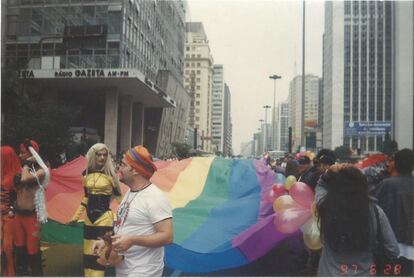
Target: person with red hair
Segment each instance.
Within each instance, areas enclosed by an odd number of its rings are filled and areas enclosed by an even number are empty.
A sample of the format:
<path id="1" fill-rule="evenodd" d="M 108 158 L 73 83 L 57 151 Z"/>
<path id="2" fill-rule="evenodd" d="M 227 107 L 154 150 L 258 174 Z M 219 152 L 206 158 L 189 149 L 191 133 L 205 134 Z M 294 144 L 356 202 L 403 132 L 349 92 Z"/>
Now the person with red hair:
<path id="1" fill-rule="evenodd" d="M 21 151 L 19 155 L 23 163 L 21 176 L 16 181 L 15 188 L 17 195 L 14 207 L 15 217 L 15 236 L 16 274 L 19 276 L 26 276 L 30 275 L 37 276 L 42 276 L 43 273 L 40 249 L 40 236 L 41 224 L 47 221 L 47 216 L 44 201 L 44 190 L 47 184 L 49 174 L 49 170 L 38 154 L 39 150 L 39 145 L 33 140 L 26 139 L 19 147 Z M 31 271 L 29 274 L 29 265 Z"/>
<path id="2" fill-rule="evenodd" d="M 15 176 L 21 172 L 20 160 L 13 148 L 7 145 L 5 146 L 1 146 L 1 215 L 1 254 L 2 258 L 1 263 L 1 276 L 15 276 L 14 260 L 13 255 L 14 227 L 14 219 L 13 204 L 16 199 L 16 193 L 14 189 L 14 184 Z"/>

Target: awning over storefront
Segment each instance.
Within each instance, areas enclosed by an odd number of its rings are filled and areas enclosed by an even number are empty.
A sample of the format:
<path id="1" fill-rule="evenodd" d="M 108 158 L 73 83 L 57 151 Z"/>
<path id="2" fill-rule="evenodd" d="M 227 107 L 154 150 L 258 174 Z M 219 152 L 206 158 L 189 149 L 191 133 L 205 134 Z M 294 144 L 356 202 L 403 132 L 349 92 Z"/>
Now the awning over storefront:
<path id="1" fill-rule="evenodd" d="M 19 72 L 19 77 L 26 80 L 27 84 L 40 85 L 52 88 L 67 90 L 69 88 L 74 91 L 102 91 L 104 94 L 106 88 L 114 88 L 122 95 L 128 95 L 132 96 L 132 101 L 141 103 L 147 107 L 158 107 L 167 108 L 176 107 L 176 102 L 164 92 L 144 76 L 140 71 L 133 69 L 86 69 L 43 69 L 23 70 Z"/>

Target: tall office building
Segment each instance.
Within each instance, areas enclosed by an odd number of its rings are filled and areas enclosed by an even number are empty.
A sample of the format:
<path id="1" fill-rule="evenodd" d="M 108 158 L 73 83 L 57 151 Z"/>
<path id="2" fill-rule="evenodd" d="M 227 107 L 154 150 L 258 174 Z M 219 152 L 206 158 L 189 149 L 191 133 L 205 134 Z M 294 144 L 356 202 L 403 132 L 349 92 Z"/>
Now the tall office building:
<path id="1" fill-rule="evenodd" d="M 263 152 L 263 139 L 262 132 L 257 132 L 253 134 L 253 138 L 252 151 L 253 155 L 257 157 L 261 156 L 261 155 Z"/>
<path id="2" fill-rule="evenodd" d="M 225 87 L 224 78 L 223 65 L 213 65 L 213 81 L 212 90 L 211 121 L 211 133 L 212 137 L 211 141 L 215 152 L 219 152 L 224 153 L 224 98 L 224 93 Z"/>
<path id="3" fill-rule="evenodd" d="M 359 149 L 363 152 L 380 151 L 386 134 L 391 133 L 392 137 L 401 142 L 400 146 L 407 146 L 412 147 L 413 129 L 413 1 L 330 1 L 325 4 L 324 62 L 323 69 L 324 105 L 323 128 L 323 147 L 333 148 L 344 145 L 354 149 Z"/>
<path id="4" fill-rule="evenodd" d="M 305 75 L 305 107 L 303 112 L 302 109 L 302 76 L 298 75 L 290 83 L 289 100 L 288 98 L 289 106 L 289 123 L 292 128 L 292 150 L 296 151 L 301 144 L 302 131 L 301 130 L 302 113 L 304 112 L 305 125 L 304 130 L 306 138 L 306 147 L 309 149 L 316 149 L 316 136 L 318 125 L 319 90 L 319 77 L 312 75 Z"/>
<path id="5" fill-rule="evenodd" d="M 395 32 L 395 57 L 395 72 L 394 76 L 395 84 L 395 106 L 393 110 L 395 117 L 393 121 L 394 127 L 394 138 L 398 143 L 398 148 L 409 148 L 414 149 L 414 62 L 414 1 L 395 1 L 395 24 L 394 28 Z"/>
<path id="6" fill-rule="evenodd" d="M 47 97 L 63 103 L 82 107 L 82 117 L 74 124 L 96 129 L 100 136 L 114 153 L 127 149 L 136 144 L 145 144 L 152 153 L 159 154 L 161 144 L 165 148 L 170 148 L 170 142 L 184 140 L 184 125 L 180 122 L 187 117 L 189 98 L 182 84 L 184 66 L 185 10 L 184 1 L 149 1 L 131 0 L 91 1 L 87 0 L 71 1 L 60 1 L 38 0 L 19 1 L 9 0 L 6 9 L 1 10 L 7 19 L 4 42 L 6 68 L 21 68 L 20 76 L 27 84 L 27 94 L 36 87 Z M 166 136 L 170 136 L 168 144 L 162 140 Z M 169 113 L 161 108 L 170 108 Z M 164 148 L 162 152 L 170 152 Z M 174 129 L 180 132 L 170 132 Z"/>
<path id="7" fill-rule="evenodd" d="M 287 102 L 278 103 L 278 104 L 276 112 L 276 133 L 275 150 L 288 151 L 289 137 L 289 130 L 288 132 L 289 124 L 289 103 Z"/>
<path id="8" fill-rule="evenodd" d="M 199 142 L 197 147 L 205 151 L 209 152 L 213 151 L 212 145 L 211 122 L 212 82 L 213 70 L 213 61 L 206 33 L 201 22 L 186 22 L 186 28 L 185 51 L 185 70 L 184 74 L 185 78 L 185 88 L 190 93 L 191 99 L 189 125 L 195 129 L 201 136 L 201 142 Z"/>
<path id="9" fill-rule="evenodd" d="M 271 123 L 267 123 L 267 124 L 262 123 L 260 129 L 260 147 L 258 148 L 259 154 L 257 155 L 261 155 L 265 151 L 265 147 L 267 144 L 266 150 L 267 150 L 271 149 L 269 148 L 271 143 L 272 137 L 271 130 L 272 132 L 272 125 Z M 266 141 L 265 139 L 266 137 Z"/>
<path id="10" fill-rule="evenodd" d="M 226 156 L 230 156 L 233 154 L 232 151 L 232 128 L 231 107 L 231 95 L 230 90 L 227 84 L 225 82 L 224 85 L 223 106 L 223 154 Z"/>

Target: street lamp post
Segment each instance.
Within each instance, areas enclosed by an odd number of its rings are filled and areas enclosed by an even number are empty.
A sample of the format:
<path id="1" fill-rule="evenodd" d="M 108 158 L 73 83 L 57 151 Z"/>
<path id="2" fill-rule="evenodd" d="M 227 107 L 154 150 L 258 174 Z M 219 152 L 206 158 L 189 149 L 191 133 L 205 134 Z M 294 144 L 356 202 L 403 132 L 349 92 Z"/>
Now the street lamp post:
<path id="1" fill-rule="evenodd" d="M 272 125 L 272 147 L 275 151 L 276 147 L 276 107 L 276 80 L 283 78 L 280 76 L 275 74 L 270 76 L 269 75 L 269 79 L 273 79 L 274 81 L 274 87 L 273 104 L 273 108 Z"/>
<path id="2" fill-rule="evenodd" d="M 265 109 L 265 118 L 264 135 L 264 151 L 265 153 L 268 149 L 267 142 L 267 109 L 272 107 L 268 105 L 266 105 L 262 107 Z"/>

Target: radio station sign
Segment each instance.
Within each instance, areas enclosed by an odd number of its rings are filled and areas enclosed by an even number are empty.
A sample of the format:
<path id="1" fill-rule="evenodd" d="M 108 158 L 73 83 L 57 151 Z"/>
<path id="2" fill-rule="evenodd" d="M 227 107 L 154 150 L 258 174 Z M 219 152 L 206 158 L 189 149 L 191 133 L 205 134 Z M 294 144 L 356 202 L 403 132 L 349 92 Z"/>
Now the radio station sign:
<path id="1" fill-rule="evenodd" d="M 128 69 L 76 69 L 46 70 L 40 70 L 22 70 L 18 72 L 18 77 L 26 79 L 45 78 L 111 78 L 118 77 L 116 78 L 129 77 L 137 77 L 136 71 L 131 71 Z"/>
<path id="2" fill-rule="evenodd" d="M 391 132 L 391 122 L 389 121 L 382 121 L 380 122 L 344 122 L 344 136 L 348 136 L 369 135 L 384 135 Z"/>

